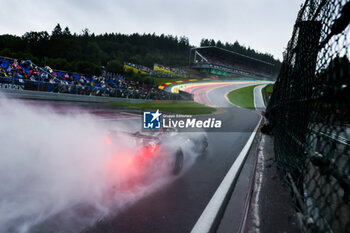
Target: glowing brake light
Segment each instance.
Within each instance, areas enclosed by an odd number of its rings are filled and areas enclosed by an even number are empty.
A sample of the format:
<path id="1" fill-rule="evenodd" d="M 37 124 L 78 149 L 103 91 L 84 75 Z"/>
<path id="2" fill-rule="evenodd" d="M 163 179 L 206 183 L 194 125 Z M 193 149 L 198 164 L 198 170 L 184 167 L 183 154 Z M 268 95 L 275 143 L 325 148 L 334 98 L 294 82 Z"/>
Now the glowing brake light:
<path id="1" fill-rule="evenodd" d="M 151 144 L 153 145 L 145 146 L 142 150 L 142 151 L 140 155 L 140 158 L 144 160 L 148 160 L 152 158 L 155 154 L 156 150 L 157 152 L 158 145 L 156 144 Z"/>
<path id="2" fill-rule="evenodd" d="M 106 144 L 109 144 L 107 145 L 111 144 L 111 141 L 109 136 L 105 136 L 105 140 L 104 138 Z"/>

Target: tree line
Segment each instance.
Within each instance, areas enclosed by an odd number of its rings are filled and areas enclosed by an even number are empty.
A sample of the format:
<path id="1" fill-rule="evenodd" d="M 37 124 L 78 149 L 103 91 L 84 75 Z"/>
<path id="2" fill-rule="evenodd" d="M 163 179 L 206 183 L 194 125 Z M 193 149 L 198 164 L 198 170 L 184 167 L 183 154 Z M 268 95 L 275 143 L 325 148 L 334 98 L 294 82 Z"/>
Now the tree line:
<path id="1" fill-rule="evenodd" d="M 191 46 L 187 37 L 179 37 L 170 35 L 142 34 L 135 33 L 129 35 L 118 33 L 107 33 L 96 35 L 85 28 L 81 33 L 71 33 L 68 27 L 62 28 L 58 23 L 50 34 L 46 31 L 36 32 L 26 32 L 23 36 L 7 35 L 0 35 L 0 55 L 10 57 L 24 59 L 29 59 L 40 66 L 48 65 L 56 69 L 66 70 L 89 74 L 100 74 L 103 68 L 108 72 L 119 73 L 123 73 L 123 62 L 125 61 L 144 65 L 152 68 L 154 63 L 158 63 L 170 66 L 184 66 L 188 64 L 188 57 Z M 201 45 L 212 45 L 224 48 L 270 62 L 277 62 L 270 54 L 262 54 L 240 45 L 237 41 L 233 44 L 226 43 L 224 46 L 220 41 L 216 42 L 212 40 L 203 39 Z"/>

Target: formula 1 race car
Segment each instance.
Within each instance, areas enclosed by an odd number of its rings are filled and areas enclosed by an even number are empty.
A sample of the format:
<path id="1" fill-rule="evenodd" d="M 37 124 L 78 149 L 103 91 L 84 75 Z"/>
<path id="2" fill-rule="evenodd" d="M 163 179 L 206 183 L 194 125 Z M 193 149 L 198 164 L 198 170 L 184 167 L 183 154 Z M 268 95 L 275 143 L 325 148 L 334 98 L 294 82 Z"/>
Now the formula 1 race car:
<path id="1" fill-rule="evenodd" d="M 203 133 L 189 134 L 190 133 L 180 134 L 173 130 L 171 131 L 152 133 L 143 133 L 137 132 L 133 133 L 112 131 L 108 137 L 109 144 L 113 144 L 122 141 L 119 139 L 128 137 L 130 139 L 129 143 L 132 143 L 132 147 L 136 151 L 132 157 L 132 163 L 139 170 L 146 171 L 151 169 L 167 168 L 170 174 L 175 175 L 179 174 L 183 167 L 186 155 L 190 156 L 194 155 L 198 156 L 204 154 L 207 149 L 208 145 L 207 137 Z"/>

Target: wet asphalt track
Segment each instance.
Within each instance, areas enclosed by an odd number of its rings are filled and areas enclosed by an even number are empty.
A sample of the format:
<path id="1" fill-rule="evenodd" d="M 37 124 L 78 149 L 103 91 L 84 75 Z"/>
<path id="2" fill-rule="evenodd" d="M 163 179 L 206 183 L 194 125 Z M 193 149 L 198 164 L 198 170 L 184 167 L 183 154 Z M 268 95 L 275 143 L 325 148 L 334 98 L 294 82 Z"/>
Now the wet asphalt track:
<path id="1" fill-rule="evenodd" d="M 165 232 L 169 233 L 174 232 L 190 232 L 217 188 L 240 152 L 261 117 L 254 111 L 238 108 L 227 101 L 224 94 L 234 89 L 252 84 L 240 84 L 236 85 L 229 85 L 216 88 L 211 87 L 210 89 L 202 87 L 191 89 L 192 93 L 196 92 L 199 96 L 200 102 L 209 101 L 210 104 L 223 108 L 223 113 L 215 114 L 215 119 L 221 119 L 226 132 L 212 132 L 208 133 L 208 137 L 209 145 L 207 153 L 203 156 L 198 158 L 192 167 L 182 174 L 173 182 L 135 203 L 116 216 L 107 218 L 86 231 L 90 233 L 97 232 L 113 233 L 116 232 L 134 233 L 145 232 Z"/>
<path id="2" fill-rule="evenodd" d="M 97 232 L 110 233 L 115 232 L 122 233 L 157 232 L 180 233 L 190 232 L 229 169 L 244 146 L 260 118 L 256 111 L 239 108 L 228 102 L 224 95 L 231 90 L 251 84 L 239 84 L 202 87 L 193 87 L 190 92 L 195 94 L 195 99 L 199 102 L 217 106 L 221 109 L 214 114 L 215 118 L 223 121 L 223 132 L 209 132 L 207 136 L 209 144 L 206 154 L 198 158 L 196 162 L 188 169 L 179 175 L 175 180 L 119 212 L 115 216 L 110 215 L 93 226 L 84 230 L 85 233 L 93 233 Z M 75 103 L 47 102 L 46 104 L 53 106 L 58 113 L 87 111 L 98 119 L 112 122 L 116 119 L 125 121 L 129 124 L 134 124 L 136 129 L 140 126 L 141 117 L 132 114 L 140 112 L 120 107 L 116 108 L 111 105 Z M 60 229 L 63 225 L 53 219 L 34 228 L 35 232 L 76 232 L 75 228 L 70 231 Z M 29 101 L 30 104 L 37 104 L 37 101 Z M 200 116 L 206 118 L 209 116 Z"/>

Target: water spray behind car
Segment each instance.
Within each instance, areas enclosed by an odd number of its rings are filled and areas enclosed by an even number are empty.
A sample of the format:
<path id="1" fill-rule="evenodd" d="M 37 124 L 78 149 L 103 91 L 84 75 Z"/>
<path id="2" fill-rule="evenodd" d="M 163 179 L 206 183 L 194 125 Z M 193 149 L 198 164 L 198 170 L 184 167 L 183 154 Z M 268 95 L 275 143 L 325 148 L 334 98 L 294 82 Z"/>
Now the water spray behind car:
<path id="1" fill-rule="evenodd" d="M 45 226 L 50 225 L 57 226 L 49 232 L 77 232 L 92 225 L 97 221 L 109 215 L 114 215 L 124 208 L 143 197 L 163 187 L 186 171 L 201 153 L 197 151 L 196 140 L 203 141 L 199 137 L 188 134 L 168 133 L 162 136 L 155 134 L 146 134 L 128 130 L 127 124 L 119 123 L 108 123 L 100 121 L 90 114 L 74 112 L 58 113 L 53 108 L 46 106 L 33 106 L 5 98 L 0 98 L 0 181 L 3 185 L 0 191 L 0 232 L 27 232 L 40 231 L 45 232 Z"/>

